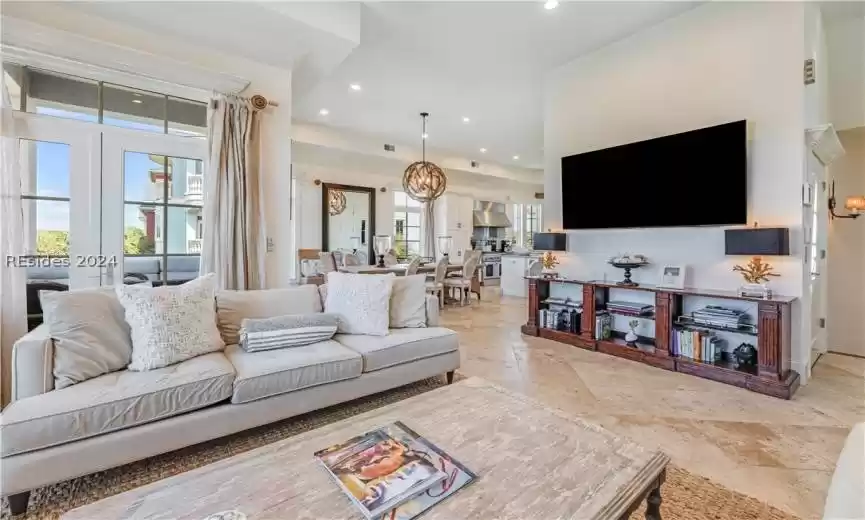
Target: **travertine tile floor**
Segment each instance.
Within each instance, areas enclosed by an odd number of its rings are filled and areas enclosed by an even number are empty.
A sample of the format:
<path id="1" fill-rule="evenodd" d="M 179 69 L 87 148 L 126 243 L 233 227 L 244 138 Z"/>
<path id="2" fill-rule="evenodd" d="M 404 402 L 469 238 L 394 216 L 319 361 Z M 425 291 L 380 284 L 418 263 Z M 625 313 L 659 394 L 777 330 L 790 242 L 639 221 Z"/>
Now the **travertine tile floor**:
<path id="1" fill-rule="evenodd" d="M 813 371 L 812 381 L 789 401 L 763 396 L 743 389 L 659 369 L 543 339 L 523 336 L 519 331 L 526 318 L 526 299 L 500 297 L 497 288 L 484 288 L 483 301 L 466 307 L 450 306 L 443 311 L 442 323 L 460 333 L 462 361 L 460 370 L 464 375 L 481 377 L 597 423 L 669 454 L 676 465 L 806 518 L 820 518 L 834 465 L 852 423 L 865 421 L 865 360 L 831 354 L 822 356 Z"/>

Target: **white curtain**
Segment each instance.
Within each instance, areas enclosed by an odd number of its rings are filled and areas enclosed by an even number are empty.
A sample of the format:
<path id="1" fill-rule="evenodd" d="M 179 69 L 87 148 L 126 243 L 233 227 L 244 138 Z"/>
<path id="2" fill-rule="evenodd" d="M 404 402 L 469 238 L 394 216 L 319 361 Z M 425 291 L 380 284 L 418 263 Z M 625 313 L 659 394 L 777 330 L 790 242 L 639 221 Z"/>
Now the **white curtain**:
<path id="1" fill-rule="evenodd" d="M 2 378 L 2 405 L 7 404 L 11 397 L 11 357 L 13 345 L 27 330 L 26 272 L 24 268 L 9 266 L 6 259 L 18 257 L 24 253 L 23 213 L 18 155 L 18 141 L 12 135 L 13 122 L 10 96 L 5 84 L 2 84 L 2 136 L 0 140 L 0 202 L 0 271 L 0 374 Z"/>
<path id="2" fill-rule="evenodd" d="M 248 101 L 236 97 L 219 95 L 210 104 L 208 131 L 209 156 L 204 179 L 203 236 L 201 264 L 201 274 L 215 272 L 220 288 L 244 290 L 265 288 L 266 234 L 264 224 L 264 208 L 260 167 L 259 114 Z"/>
<path id="3" fill-rule="evenodd" d="M 435 202 L 434 200 L 422 204 L 421 215 L 421 226 L 423 231 L 422 244 L 422 256 L 434 259 L 437 259 L 436 252 L 435 217 L 435 212 L 434 208 Z"/>

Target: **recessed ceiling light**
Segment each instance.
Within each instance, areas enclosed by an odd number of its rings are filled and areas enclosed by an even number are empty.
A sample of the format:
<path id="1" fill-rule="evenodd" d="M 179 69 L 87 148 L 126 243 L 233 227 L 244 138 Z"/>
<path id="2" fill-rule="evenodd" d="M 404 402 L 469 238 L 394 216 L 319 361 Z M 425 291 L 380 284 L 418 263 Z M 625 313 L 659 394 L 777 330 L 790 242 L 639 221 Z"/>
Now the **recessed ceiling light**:
<path id="1" fill-rule="evenodd" d="M 428 133 L 423 133 L 422 135 L 422 139 L 427 139 L 428 137 Z"/>
<path id="2" fill-rule="evenodd" d="M 544 5 L 544 9 L 550 10 L 554 9 L 558 7 L 559 3 L 557 0 L 547 0 Z"/>
<path id="3" fill-rule="evenodd" d="M 322 108 L 319 112 L 319 114 L 323 116 L 327 116 L 329 114 L 329 110 L 325 108 Z"/>
<path id="4" fill-rule="evenodd" d="M 355 91 L 359 91 L 361 90 L 361 86 L 360 85 L 356 83 L 352 83 L 351 85 L 350 83 L 350 89 Z"/>
<path id="5" fill-rule="evenodd" d="M 140 104 L 143 102 L 139 99 L 133 99 L 132 102 L 135 103 Z"/>
<path id="6" fill-rule="evenodd" d="M 480 152 L 482 153 L 486 153 L 487 151 L 487 149 L 485 148 L 480 148 Z"/>
<path id="7" fill-rule="evenodd" d="M 513 158 L 513 160 L 519 160 L 520 156 L 519 158 L 519 155 L 514 155 Z"/>
<path id="8" fill-rule="evenodd" d="M 463 117 L 462 119 L 463 123 L 468 123 L 470 122 L 470 118 L 468 117 Z"/>

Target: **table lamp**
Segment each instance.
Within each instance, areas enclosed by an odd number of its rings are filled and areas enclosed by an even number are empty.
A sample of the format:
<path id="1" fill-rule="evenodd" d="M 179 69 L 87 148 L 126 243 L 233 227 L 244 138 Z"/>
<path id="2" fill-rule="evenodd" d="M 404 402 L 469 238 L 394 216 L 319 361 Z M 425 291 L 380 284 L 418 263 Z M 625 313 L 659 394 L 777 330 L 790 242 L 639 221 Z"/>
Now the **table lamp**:
<path id="1" fill-rule="evenodd" d="M 438 247 L 439 251 L 443 256 L 448 257 L 448 256 L 453 244 L 453 240 L 452 236 L 439 236 L 437 239 L 438 243 Z"/>
<path id="2" fill-rule="evenodd" d="M 384 261 L 384 257 L 391 248 L 391 235 L 376 235 L 374 238 L 374 245 L 375 251 L 379 258 L 378 262 L 377 267 L 383 268 L 386 267 Z"/>
<path id="3" fill-rule="evenodd" d="M 741 272 L 746 283 L 739 287 L 738 292 L 739 296 L 762 298 L 766 299 L 772 297 L 772 291 L 767 285 L 771 277 L 779 277 L 778 273 L 773 272 L 773 266 L 763 261 L 762 256 L 784 256 L 789 255 L 789 228 L 761 228 L 755 227 L 748 229 L 731 229 L 725 230 L 725 254 L 729 256 L 753 256 L 746 266 L 737 265 L 733 267 L 734 271 Z"/>
<path id="4" fill-rule="evenodd" d="M 558 233 L 548 232 L 546 233 L 534 233 L 532 242 L 534 251 L 544 251 L 541 261 L 543 266 L 542 276 L 546 278 L 555 278 L 559 275 L 554 269 L 559 262 L 553 251 L 567 251 L 567 235 L 564 233 Z"/>

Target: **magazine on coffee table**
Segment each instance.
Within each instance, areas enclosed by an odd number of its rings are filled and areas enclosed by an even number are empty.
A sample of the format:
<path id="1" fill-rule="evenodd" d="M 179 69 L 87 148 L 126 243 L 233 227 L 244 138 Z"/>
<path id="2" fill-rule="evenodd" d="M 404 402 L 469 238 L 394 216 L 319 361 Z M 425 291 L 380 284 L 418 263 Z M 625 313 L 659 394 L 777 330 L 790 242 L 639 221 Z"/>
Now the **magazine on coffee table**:
<path id="1" fill-rule="evenodd" d="M 314 453 L 316 458 L 320 461 L 340 487 L 352 500 L 367 518 L 377 518 L 418 494 L 423 492 L 444 479 L 447 475 L 432 463 L 426 453 L 427 447 L 409 439 L 392 437 L 384 427 Z"/>
<path id="2" fill-rule="evenodd" d="M 415 518 L 476 480 L 477 476 L 458 461 L 432 443 L 415 432 L 399 421 L 382 429 L 391 437 L 402 442 L 416 447 L 416 452 L 423 452 L 426 459 L 434 466 L 446 474 L 444 479 L 425 490 L 417 493 L 414 497 L 381 516 L 378 520 L 410 520 Z"/>

